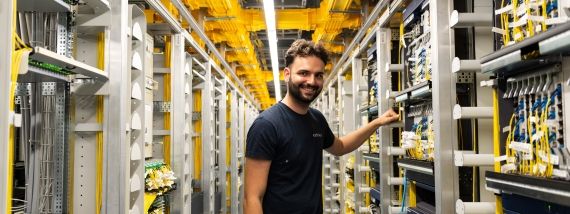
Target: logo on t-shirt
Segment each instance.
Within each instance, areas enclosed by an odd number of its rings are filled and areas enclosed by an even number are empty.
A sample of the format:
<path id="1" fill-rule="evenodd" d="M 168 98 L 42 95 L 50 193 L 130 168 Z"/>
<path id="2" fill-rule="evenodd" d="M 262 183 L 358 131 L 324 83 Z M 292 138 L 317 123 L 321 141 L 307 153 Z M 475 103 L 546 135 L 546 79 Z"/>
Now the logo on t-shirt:
<path id="1" fill-rule="evenodd" d="M 322 138 L 322 134 L 320 133 L 313 133 L 313 137 L 316 138 Z"/>

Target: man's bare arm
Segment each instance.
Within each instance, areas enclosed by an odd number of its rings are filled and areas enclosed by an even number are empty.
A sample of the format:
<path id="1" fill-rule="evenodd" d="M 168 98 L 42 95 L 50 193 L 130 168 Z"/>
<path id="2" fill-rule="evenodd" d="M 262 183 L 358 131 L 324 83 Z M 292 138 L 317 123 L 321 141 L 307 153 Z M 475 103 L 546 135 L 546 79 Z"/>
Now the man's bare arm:
<path id="1" fill-rule="evenodd" d="M 251 214 L 263 214 L 262 205 L 262 201 L 266 190 L 268 177 L 271 161 L 251 158 L 246 158 L 245 167 L 245 178 L 244 205 L 244 213 Z"/>
<path id="2" fill-rule="evenodd" d="M 399 116 L 392 110 L 388 110 L 383 114 L 376 119 L 367 124 L 360 128 L 340 138 L 336 137 L 332 146 L 326 149 L 326 151 L 334 155 L 339 156 L 346 154 L 358 148 L 367 139 L 381 126 L 386 125 L 398 120 Z"/>

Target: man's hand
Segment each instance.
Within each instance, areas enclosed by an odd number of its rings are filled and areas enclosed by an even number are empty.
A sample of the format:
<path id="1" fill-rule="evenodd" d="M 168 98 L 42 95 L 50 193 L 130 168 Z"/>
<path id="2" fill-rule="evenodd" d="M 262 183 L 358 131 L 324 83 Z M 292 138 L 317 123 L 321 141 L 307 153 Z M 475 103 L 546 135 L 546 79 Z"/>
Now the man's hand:
<path id="1" fill-rule="evenodd" d="M 374 122 L 380 126 L 383 126 L 389 124 L 398 120 L 399 119 L 399 115 L 391 109 L 389 109 L 389 110 L 385 112 L 376 119 L 375 120 Z"/>

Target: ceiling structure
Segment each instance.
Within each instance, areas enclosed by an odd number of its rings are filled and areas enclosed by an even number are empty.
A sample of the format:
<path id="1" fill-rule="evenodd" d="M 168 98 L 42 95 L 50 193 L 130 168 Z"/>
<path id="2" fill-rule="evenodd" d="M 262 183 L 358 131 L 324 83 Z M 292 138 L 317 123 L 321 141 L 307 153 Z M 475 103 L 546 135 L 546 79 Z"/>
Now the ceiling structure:
<path id="1" fill-rule="evenodd" d="M 237 75 L 260 103 L 263 109 L 268 108 L 275 103 L 272 70 L 267 36 L 263 10 L 263 0 L 184 0 L 182 1 L 191 12 L 195 19 L 201 24 L 209 39 L 219 47 L 227 62 L 234 67 Z M 364 8 L 374 0 L 275 0 L 279 63 L 281 72 L 284 66 L 284 53 L 293 41 L 300 38 L 322 43 L 331 53 L 333 58 L 342 54 L 344 46 L 348 45 L 352 36 L 360 27 L 363 14 L 361 8 Z M 161 1 L 176 14 L 176 10 L 168 0 Z M 281 81 L 282 93 L 286 91 L 283 81 Z M 197 35 L 193 35 L 196 40 L 201 41 Z M 333 68 L 329 63 L 327 69 Z"/>

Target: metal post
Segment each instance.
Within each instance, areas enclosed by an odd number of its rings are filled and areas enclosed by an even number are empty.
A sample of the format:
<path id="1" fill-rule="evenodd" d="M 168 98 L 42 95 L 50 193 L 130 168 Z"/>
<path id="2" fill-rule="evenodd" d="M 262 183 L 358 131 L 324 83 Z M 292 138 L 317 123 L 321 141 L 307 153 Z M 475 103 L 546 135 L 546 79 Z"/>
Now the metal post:
<path id="1" fill-rule="evenodd" d="M 435 115 L 433 125 L 436 127 L 434 131 L 435 137 L 434 165 L 435 193 L 435 198 L 436 214 L 455 213 L 455 200 L 458 196 L 458 173 L 453 161 L 453 157 L 454 143 L 457 139 L 457 126 L 452 117 L 452 108 L 455 103 L 456 92 L 455 81 L 452 75 L 451 68 L 451 63 L 454 49 L 450 33 L 450 29 L 442 26 L 449 26 L 449 19 L 451 12 L 452 1 L 444 1 L 430 0 L 430 7 L 431 49 L 433 78 L 432 83 L 433 88 L 432 95 L 433 115 Z"/>
<path id="2" fill-rule="evenodd" d="M 361 85 L 362 73 L 362 61 L 357 55 L 351 59 L 352 69 L 352 85 L 349 87 L 352 87 L 352 101 L 350 105 L 352 116 L 353 123 L 353 127 L 345 130 L 352 131 L 358 128 L 362 125 L 362 119 L 359 110 L 361 106 L 360 87 L 364 87 Z M 360 168 L 365 165 L 365 164 L 362 158 L 362 152 L 358 149 L 354 151 L 355 162 L 354 160 L 354 187 L 355 213 L 360 213 L 360 208 L 366 207 L 364 199 L 365 199 L 363 192 L 361 192 L 361 188 L 365 187 L 364 176 L 363 172 L 361 172 Z"/>
<path id="3" fill-rule="evenodd" d="M 185 161 L 185 135 L 186 119 L 185 106 L 186 102 L 185 97 L 185 82 L 186 82 L 184 69 L 185 67 L 184 38 L 179 34 L 175 34 L 171 36 L 172 47 L 171 56 L 171 73 L 172 79 L 171 90 L 171 127 L 170 131 L 171 137 L 171 147 L 170 147 L 172 156 L 170 164 L 174 173 L 178 179 L 177 184 L 178 188 L 174 191 L 171 194 L 172 203 L 170 205 L 171 212 L 176 213 L 184 213 L 184 194 L 187 184 L 183 182 L 184 180 L 186 162 Z"/>
<path id="4" fill-rule="evenodd" d="M 214 125 L 213 123 L 214 115 L 213 111 L 202 111 L 202 126 L 203 124 L 202 135 L 203 139 L 202 146 L 202 186 L 201 186 L 204 193 L 203 212 L 205 213 L 214 214 L 215 194 L 215 185 L 214 181 L 215 177 L 214 172 L 214 159 L 215 155 L 213 147 L 215 140 Z M 212 72 L 212 61 L 209 61 L 205 64 L 206 68 L 205 81 L 202 96 L 202 109 L 213 109 L 214 105 L 213 104 L 214 90 Z"/>
<path id="5" fill-rule="evenodd" d="M 17 84 L 11 82 L 12 56 L 12 51 L 14 47 L 13 32 L 11 29 L 4 29 L 0 34 L 1 43 L 0 44 L 0 70 L 4 71 L 0 73 L 0 87 L 2 87 L 0 95 L 0 142 L 5 142 L 0 145 L 0 194 L 3 194 L 0 198 L 0 212 L 11 213 L 12 187 L 12 174 L 10 157 L 12 157 L 10 149 L 14 147 L 9 146 L 14 143 L 9 141 L 10 128 L 12 125 L 10 106 L 10 98 L 12 97 L 9 92 L 12 84 Z M 12 26 L 13 22 L 13 5 L 16 1 L 10 0 L 5 1 L 0 1 L 0 26 Z"/>
<path id="6" fill-rule="evenodd" d="M 226 136 L 227 126 L 226 122 L 227 112 L 227 107 L 226 109 L 227 101 L 227 86 L 226 81 L 224 78 L 220 87 L 222 93 L 216 98 L 219 100 L 218 113 L 218 132 L 219 157 L 219 174 L 218 178 L 219 186 L 219 191 L 221 194 L 221 213 L 227 213 L 227 209 L 226 184 L 228 168 L 226 164 L 227 142 Z"/>
<path id="7" fill-rule="evenodd" d="M 183 208 L 182 213 L 191 213 L 191 197 L 193 190 L 192 182 L 193 178 L 193 155 L 194 155 L 192 139 L 193 131 L 193 123 L 192 119 L 193 105 L 193 86 L 192 61 L 192 57 L 186 54 L 186 65 L 184 69 L 185 86 L 185 111 L 185 122 L 184 129 L 185 137 L 183 142 L 184 146 L 184 171 L 183 175 L 180 175 L 182 181 L 184 185 L 182 190 L 183 196 L 182 204 Z"/>
<path id="8" fill-rule="evenodd" d="M 344 95 L 343 84 L 342 84 L 344 80 L 340 74 L 338 74 L 337 81 L 337 90 L 338 102 L 334 104 L 337 105 L 337 110 L 339 122 L 338 123 L 338 136 L 341 136 L 345 134 L 343 126 L 345 122 L 343 113 L 345 112 L 344 105 L 345 96 Z M 345 165 L 345 157 L 338 157 L 339 166 L 340 172 L 339 176 L 340 178 L 341 187 L 346 187 L 346 177 L 344 174 L 346 170 Z M 345 212 L 346 208 L 345 207 L 345 196 L 347 188 L 340 188 L 340 210 Z"/>
<path id="9" fill-rule="evenodd" d="M 245 158 L 244 159 L 245 134 L 247 133 L 247 129 L 245 129 L 245 98 L 241 97 L 239 98 L 238 111 L 238 130 L 239 134 L 238 137 L 239 141 L 237 145 L 238 145 L 238 162 L 239 160 L 242 164 L 242 168 L 243 166 Z M 239 185 L 239 200 L 237 201 L 243 202 L 244 198 L 243 185 Z M 239 203 L 238 213 L 242 214 L 243 212 L 243 203 Z M 242 183 L 244 182 L 244 173 L 242 170 L 242 173 L 238 175 Z"/>
<path id="10" fill-rule="evenodd" d="M 238 157 L 239 153 L 238 149 L 240 140 L 239 139 L 240 135 L 239 133 L 238 122 L 239 124 L 238 103 L 236 89 L 232 89 L 231 94 L 231 100 L 230 104 L 231 114 L 231 134 L 230 162 L 231 188 L 230 186 L 231 196 L 231 203 L 230 207 L 231 211 L 231 214 L 238 214 L 239 193 L 238 180 Z"/>
<path id="11" fill-rule="evenodd" d="M 393 158 L 387 154 L 387 148 L 392 146 L 390 135 L 390 129 L 387 127 L 380 127 L 378 135 L 378 139 L 380 143 L 380 164 L 379 174 L 380 196 L 381 200 L 380 209 L 380 213 L 389 213 L 389 209 L 391 200 L 391 187 L 388 183 L 388 179 L 392 176 Z M 377 95 L 378 107 L 378 112 L 385 112 L 390 108 L 390 104 L 389 100 L 382 97 L 384 93 L 390 89 L 390 75 L 385 66 L 377 66 L 377 74 L 376 78 L 378 83 Z M 380 28 L 376 33 L 377 59 L 377 65 L 382 65 L 391 62 L 390 53 L 391 30 L 388 28 Z"/>
<path id="12" fill-rule="evenodd" d="M 105 105 L 106 113 L 105 121 L 107 121 L 104 132 L 107 133 L 104 146 L 103 187 L 103 213 L 127 213 L 128 211 L 129 164 L 128 158 L 130 154 L 128 148 L 130 142 L 126 135 L 127 131 L 126 125 L 128 121 L 126 112 L 130 111 L 130 107 L 128 102 L 129 94 L 128 84 L 124 84 L 128 79 L 127 51 L 128 39 L 128 1 L 110 0 L 111 16 L 114 21 L 110 24 L 110 38 L 108 47 L 112 47 L 114 50 L 107 49 L 109 52 L 109 62 L 105 70 L 109 71 L 109 88 L 111 92 Z"/>

